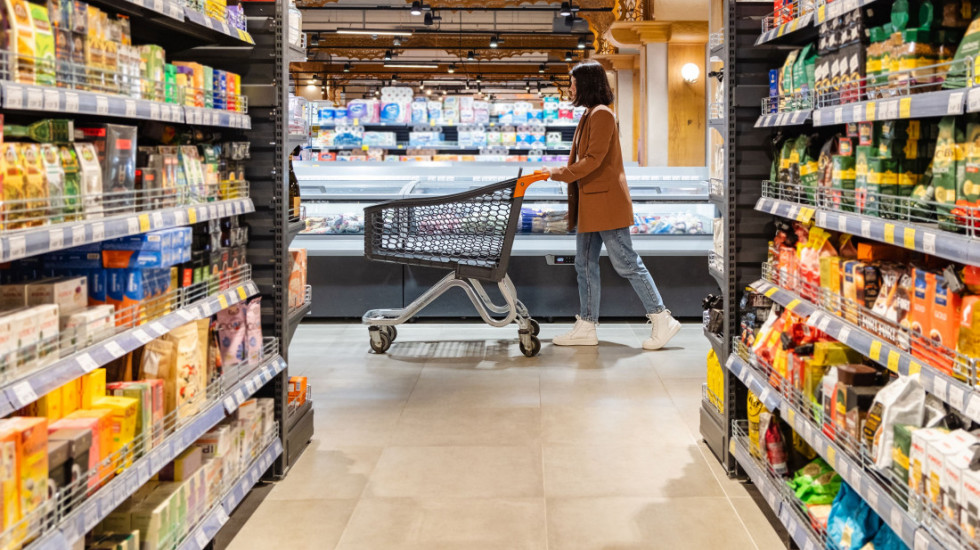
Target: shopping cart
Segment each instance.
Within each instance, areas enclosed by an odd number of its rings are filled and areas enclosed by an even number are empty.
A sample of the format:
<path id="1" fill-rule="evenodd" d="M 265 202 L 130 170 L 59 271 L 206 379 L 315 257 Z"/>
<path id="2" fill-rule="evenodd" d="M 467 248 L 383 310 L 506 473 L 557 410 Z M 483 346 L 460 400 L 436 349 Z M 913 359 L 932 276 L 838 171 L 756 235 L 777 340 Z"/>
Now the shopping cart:
<path id="1" fill-rule="evenodd" d="M 364 314 L 362 323 L 369 326 L 371 349 L 377 353 L 385 353 L 397 336 L 396 326 L 408 320 L 448 290 L 456 286 L 464 290 L 485 322 L 491 326 L 504 327 L 516 321 L 519 328 L 520 349 L 525 356 L 532 357 L 540 352 L 539 326 L 519 299 L 515 288 L 506 271 L 526 189 L 534 182 L 549 179 L 546 172 L 535 173 L 460 193 L 436 197 L 394 200 L 365 208 L 365 257 L 371 260 L 418 266 L 445 268 L 453 270 L 404 309 L 373 309 Z M 494 304 L 480 282 L 496 282 L 505 303 L 502 307 Z"/>

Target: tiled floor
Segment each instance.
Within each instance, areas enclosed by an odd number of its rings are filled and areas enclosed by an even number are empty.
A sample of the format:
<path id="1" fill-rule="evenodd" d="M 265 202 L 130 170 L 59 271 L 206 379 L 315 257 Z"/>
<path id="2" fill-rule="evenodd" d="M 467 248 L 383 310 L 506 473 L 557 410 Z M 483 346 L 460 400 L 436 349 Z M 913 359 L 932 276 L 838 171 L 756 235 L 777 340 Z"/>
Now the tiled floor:
<path id="1" fill-rule="evenodd" d="M 608 324 L 601 326 L 599 348 L 556 348 L 547 343 L 538 359 L 526 359 L 518 352 L 515 329 L 496 329 L 474 324 L 418 324 L 401 327 L 399 338 L 386 356 L 369 354 L 366 328 L 354 324 L 303 324 L 290 349 L 290 373 L 308 376 L 314 392 L 316 423 L 314 441 L 284 481 L 275 486 L 231 544 L 231 550 L 265 550 L 271 548 L 338 550 L 408 549 L 491 550 L 777 549 L 784 546 L 741 483 L 727 479 L 698 436 L 698 411 L 707 345 L 699 325 L 689 325 L 661 352 L 642 352 L 638 345 L 648 333 L 646 325 Z M 543 341 L 566 329 L 567 325 L 544 325 Z"/>

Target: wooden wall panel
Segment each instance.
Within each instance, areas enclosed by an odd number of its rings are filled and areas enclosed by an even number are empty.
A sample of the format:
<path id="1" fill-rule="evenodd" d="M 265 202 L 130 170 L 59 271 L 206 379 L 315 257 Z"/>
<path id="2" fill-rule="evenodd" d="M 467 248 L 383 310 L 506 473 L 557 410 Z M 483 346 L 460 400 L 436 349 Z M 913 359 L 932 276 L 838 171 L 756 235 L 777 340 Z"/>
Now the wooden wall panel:
<path id="1" fill-rule="evenodd" d="M 669 131 L 668 165 L 673 166 L 704 166 L 706 161 L 705 156 L 706 113 L 705 92 L 706 73 L 705 68 L 705 44 L 668 44 L 668 87 Z M 681 75 L 681 68 L 687 63 L 694 63 L 700 68 L 700 74 L 696 83 L 687 83 Z"/>

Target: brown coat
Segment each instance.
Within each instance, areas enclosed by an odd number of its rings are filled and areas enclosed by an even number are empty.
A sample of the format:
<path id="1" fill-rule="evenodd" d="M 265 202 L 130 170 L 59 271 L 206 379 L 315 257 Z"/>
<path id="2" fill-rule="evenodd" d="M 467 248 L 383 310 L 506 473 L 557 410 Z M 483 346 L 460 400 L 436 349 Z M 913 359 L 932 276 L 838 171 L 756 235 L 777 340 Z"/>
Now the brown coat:
<path id="1" fill-rule="evenodd" d="M 577 227 L 579 232 L 595 232 L 630 227 L 634 222 L 632 204 L 625 175 L 616 117 L 608 107 L 598 106 L 586 113 L 577 127 L 567 167 L 552 170 L 551 179 L 568 183 L 568 198 L 569 210 L 568 219 L 569 231 Z"/>

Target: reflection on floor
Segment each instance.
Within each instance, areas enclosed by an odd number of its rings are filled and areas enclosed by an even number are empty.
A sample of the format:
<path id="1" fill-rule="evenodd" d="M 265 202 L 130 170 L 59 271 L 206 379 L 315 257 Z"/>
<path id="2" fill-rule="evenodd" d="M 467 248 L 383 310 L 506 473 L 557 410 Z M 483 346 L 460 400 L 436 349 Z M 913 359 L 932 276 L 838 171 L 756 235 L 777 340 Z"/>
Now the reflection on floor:
<path id="1" fill-rule="evenodd" d="M 686 325 L 665 351 L 644 352 L 638 348 L 650 329 L 645 324 L 602 324 L 599 348 L 556 348 L 547 343 L 538 359 L 526 359 L 518 349 L 515 328 L 496 329 L 474 324 L 406 324 L 387 355 L 370 355 L 366 328 L 351 324 L 302 324 L 290 350 L 290 373 L 309 376 L 316 408 L 316 439 L 284 481 L 277 483 L 229 546 L 232 550 L 287 548 L 291 550 L 452 549 L 466 550 L 677 549 L 693 550 L 725 548 L 770 550 L 783 545 L 742 484 L 728 480 L 698 435 L 698 409 L 708 347 L 699 325 Z M 569 326 L 556 324 L 541 327 L 544 342 Z"/>

